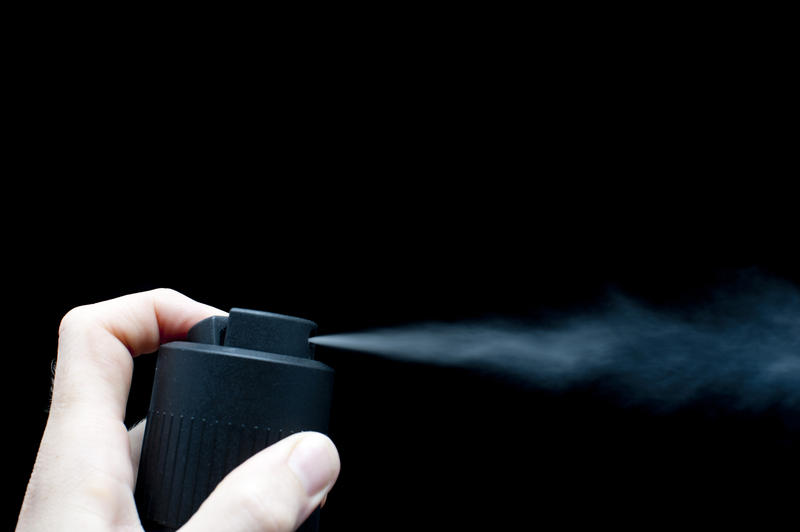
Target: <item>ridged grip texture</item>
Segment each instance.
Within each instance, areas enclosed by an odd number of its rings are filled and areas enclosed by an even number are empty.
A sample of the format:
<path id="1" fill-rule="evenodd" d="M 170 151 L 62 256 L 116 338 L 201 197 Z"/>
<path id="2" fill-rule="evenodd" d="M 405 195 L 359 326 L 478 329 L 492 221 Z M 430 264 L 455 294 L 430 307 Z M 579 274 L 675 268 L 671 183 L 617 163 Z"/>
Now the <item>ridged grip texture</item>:
<path id="1" fill-rule="evenodd" d="M 242 349 L 185 342 L 172 342 L 161 347 L 158 357 L 151 401 L 144 438 L 135 495 L 137 507 L 143 525 L 148 532 L 174 531 L 185 523 L 226 475 L 249 457 L 290 434 L 302 431 L 327 432 L 333 383 L 333 371 L 322 363 L 312 360 L 250 351 Z M 299 530 L 316 530 L 317 512 Z"/>
<path id="2" fill-rule="evenodd" d="M 254 425 L 235 424 L 216 419 L 210 420 L 168 412 L 154 411 L 148 415 L 148 425 L 145 429 L 150 433 L 141 456 L 143 468 L 154 468 L 162 473 L 158 476 L 151 476 L 144 479 L 140 489 L 149 495 L 139 502 L 139 511 L 159 523 L 176 528 L 190 518 L 206 497 L 224 477 L 238 465 L 259 451 L 297 431 Z"/>

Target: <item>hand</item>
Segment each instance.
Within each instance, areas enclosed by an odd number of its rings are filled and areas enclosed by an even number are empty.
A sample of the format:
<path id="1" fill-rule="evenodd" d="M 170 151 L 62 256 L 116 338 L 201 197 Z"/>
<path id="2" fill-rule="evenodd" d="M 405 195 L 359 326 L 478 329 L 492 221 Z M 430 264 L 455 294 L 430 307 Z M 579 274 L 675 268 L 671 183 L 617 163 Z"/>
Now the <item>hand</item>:
<path id="1" fill-rule="evenodd" d="M 133 497 L 144 423 L 128 432 L 123 422 L 132 374 L 134 355 L 156 351 L 160 343 L 183 338 L 192 325 L 207 317 L 224 313 L 171 290 L 159 289 L 73 309 L 62 320 L 59 332 L 58 354 L 50 413 L 19 517 L 17 531 L 75 531 L 142 530 Z M 185 532 L 218 531 L 290 531 L 298 527 L 315 508 L 321 504 L 337 478 L 340 465 L 336 449 L 330 440 L 321 434 L 308 432 L 290 436 L 255 455 L 235 469 L 222 481 L 181 530 Z"/>

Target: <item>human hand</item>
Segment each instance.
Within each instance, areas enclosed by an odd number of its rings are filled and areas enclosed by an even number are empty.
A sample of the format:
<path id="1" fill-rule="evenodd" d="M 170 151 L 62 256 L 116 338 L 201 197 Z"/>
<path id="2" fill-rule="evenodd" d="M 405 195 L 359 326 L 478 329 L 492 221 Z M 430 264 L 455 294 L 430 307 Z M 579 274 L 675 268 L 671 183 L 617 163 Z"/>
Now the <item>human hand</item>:
<path id="1" fill-rule="evenodd" d="M 191 326 L 207 317 L 225 313 L 170 290 L 160 289 L 131 295 L 73 309 L 63 318 L 59 331 L 58 354 L 50 413 L 17 524 L 17 532 L 66 530 L 75 531 L 142 531 L 133 496 L 144 427 L 143 423 L 128 432 L 123 422 L 135 356 L 156 351 L 161 343 L 183 338 Z M 294 530 L 323 502 L 339 473 L 339 458 L 335 447 L 327 437 L 317 433 L 307 432 L 292 435 L 257 453 L 226 476 L 180 531 L 186 532 L 219 531 L 261 531 L 280 532 Z"/>

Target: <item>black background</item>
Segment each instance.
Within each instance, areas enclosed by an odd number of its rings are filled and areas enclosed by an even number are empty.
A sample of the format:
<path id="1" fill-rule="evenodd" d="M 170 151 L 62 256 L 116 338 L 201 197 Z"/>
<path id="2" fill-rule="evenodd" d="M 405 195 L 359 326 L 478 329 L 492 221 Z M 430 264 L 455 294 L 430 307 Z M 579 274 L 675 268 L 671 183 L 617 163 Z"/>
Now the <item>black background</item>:
<path id="1" fill-rule="evenodd" d="M 321 334 L 429 320 L 452 320 L 493 315 L 536 317 L 549 310 L 580 311 L 614 287 L 659 306 L 688 306 L 744 268 L 800 283 L 794 199 L 789 187 L 778 71 L 732 47 L 705 57 L 656 43 L 645 51 L 607 36 L 603 49 L 566 38 L 530 38 L 530 31 L 511 31 L 500 37 L 433 41 L 437 45 L 412 47 L 407 33 L 374 51 L 375 35 L 305 51 L 296 38 L 289 44 L 302 60 L 260 42 L 238 42 L 268 50 L 257 59 L 190 47 L 173 55 L 122 49 L 114 61 L 97 54 L 97 42 L 85 42 L 85 69 L 56 47 L 42 50 L 17 82 L 25 97 L 12 148 L 18 151 L 15 181 L 27 187 L 5 199 L 15 214 L 7 223 L 9 299 L 8 391 L 8 521 L 16 518 L 44 424 L 59 320 L 72 307 L 163 285 L 223 309 L 237 306 L 301 316 L 318 322 Z M 763 519 L 782 516 L 796 491 L 800 435 L 782 413 L 738 414 L 720 405 L 696 405 L 665 415 L 622 407 L 590 387 L 552 394 L 466 371 L 420 366 L 318 348 L 318 357 L 338 371 L 331 432 L 342 456 L 342 474 L 322 514 L 326 530 L 449 529 L 509 529 L 549 523 L 638 527 L 701 520 L 708 523 L 737 522 L 746 514 Z M 144 414 L 153 356 L 137 362 L 128 421 Z"/>

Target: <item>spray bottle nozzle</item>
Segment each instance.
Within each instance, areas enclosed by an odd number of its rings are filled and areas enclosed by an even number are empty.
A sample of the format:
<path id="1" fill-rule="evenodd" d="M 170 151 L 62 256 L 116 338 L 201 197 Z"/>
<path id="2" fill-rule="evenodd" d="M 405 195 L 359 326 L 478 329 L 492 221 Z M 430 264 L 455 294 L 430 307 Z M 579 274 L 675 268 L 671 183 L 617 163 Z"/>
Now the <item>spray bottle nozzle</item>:
<path id="1" fill-rule="evenodd" d="M 232 308 L 228 316 L 214 316 L 203 320 L 190 329 L 187 337 L 190 342 L 227 346 L 310 359 L 314 359 L 314 349 L 308 340 L 317 328 L 315 322 L 291 316 L 247 309 Z"/>

